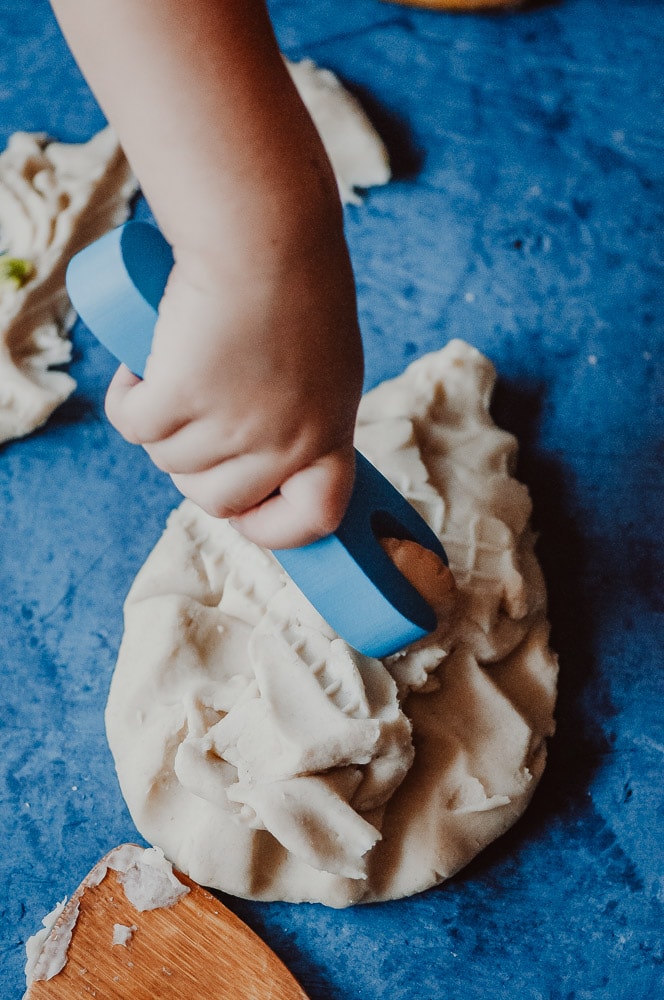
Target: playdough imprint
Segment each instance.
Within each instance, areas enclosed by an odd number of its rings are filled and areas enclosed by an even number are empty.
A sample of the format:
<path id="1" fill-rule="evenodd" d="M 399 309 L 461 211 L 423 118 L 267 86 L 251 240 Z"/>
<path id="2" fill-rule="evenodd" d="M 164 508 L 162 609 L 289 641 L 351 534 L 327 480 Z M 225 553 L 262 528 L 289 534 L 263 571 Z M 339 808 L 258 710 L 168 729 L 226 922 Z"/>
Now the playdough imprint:
<path id="1" fill-rule="evenodd" d="M 179 868 L 200 883 L 248 898 L 317 901 L 337 907 L 410 895 L 448 878 L 516 820 L 526 807 L 544 768 L 547 738 L 552 734 L 557 664 L 549 648 L 545 588 L 533 548 L 528 491 L 512 477 L 517 444 L 493 424 L 488 409 L 496 372 L 486 358 L 464 342 L 456 341 L 416 362 L 401 376 L 374 389 L 362 400 L 355 443 L 422 514 L 445 546 L 458 589 L 454 615 L 444 615 L 437 630 L 403 652 L 382 661 L 361 656 L 335 635 L 282 571 L 274 558 L 186 500 L 171 516 L 164 534 L 141 570 L 126 600 L 125 632 L 107 706 L 107 730 L 122 790 L 139 830 Z M 440 577 L 441 605 L 449 608 L 449 578 Z"/>

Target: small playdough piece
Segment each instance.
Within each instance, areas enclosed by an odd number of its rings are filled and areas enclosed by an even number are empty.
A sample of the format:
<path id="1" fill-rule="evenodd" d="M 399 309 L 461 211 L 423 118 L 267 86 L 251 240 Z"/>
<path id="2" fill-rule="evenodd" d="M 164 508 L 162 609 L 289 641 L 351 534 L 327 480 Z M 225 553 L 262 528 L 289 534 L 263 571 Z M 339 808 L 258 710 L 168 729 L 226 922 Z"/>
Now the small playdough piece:
<path id="1" fill-rule="evenodd" d="M 423 890 L 451 876 L 518 818 L 526 807 L 544 768 L 547 738 L 553 733 L 557 664 L 549 648 L 545 590 L 529 523 L 531 504 L 526 488 L 513 478 L 516 440 L 494 426 L 488 411 L 495 373 L 489 361 L 466 343 L 457 341 L 415 362 L 401 376 L 374 389 L 361 402 L 355 444 L 423 515 L 447 550 L 457 589 L 454 616 L 444 616 L 437 630 L 399 654 L 380 660 L 359 655 L 334 633 L 288 579 L 272 555 L 246 541 L 226 522 L 210 517 L 186 500 L 170 517 L 166 531 L 138 575 L 125 604 L 125 630 L 106 711 L 107 732 L 123 793 L 139 831 L 196 881 L 248 898 L 318 901 L 336 907 L 400 897 Z M 415 584 L 421 553 L 407 547 L 394 555 Z M 442 601 L 449 599 L 450 578 L 443 571 L 439 580 Z"/>
<path id="2" fill-rule="evenodd" d="M 70 395 L 76 384 L 69 374 L 54 368 L 71 360 L 71 344 L 66 334 L 76 320 L 64 287 L 65 268 L 71 256 L 92 240 L 124 221 L 129 213 L 129 202 L 138 187 L 113 132 L 108 127 L 87 143 L 67 144 L 49 141 L 43 134 L 15 133 L 0 158 L 0 286 L 0 442 L 28 434 L 46 421 L 54 409 Z"/>

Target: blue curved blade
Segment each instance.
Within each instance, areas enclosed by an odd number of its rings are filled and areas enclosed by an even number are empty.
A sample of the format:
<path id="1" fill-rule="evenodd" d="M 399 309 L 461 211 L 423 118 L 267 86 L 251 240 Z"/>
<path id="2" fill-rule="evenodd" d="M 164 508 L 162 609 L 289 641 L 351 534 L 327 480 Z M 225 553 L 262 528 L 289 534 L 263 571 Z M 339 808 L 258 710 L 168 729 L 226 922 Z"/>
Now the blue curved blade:
<path id="1" fill-rule="evenodd" d="M 352 498 L 338 531 L 308 546 L 274 551 L 275 556 L 314 607 L 340 636 L 362 654 L 381 658 L 394 653 L 431 632 L 436 626 L 434 611 L 385 554 L 377 538 L 388 535 L 410 539 L 435 552 L 447 565 L 447 557 L 439 540 L 420 515 L 363 455 L 356 451 L 356 473 Z M 137 375 L 142 376 L 150 349 L 160 301 L 174 261 L 171 249 L 159 231 L 147 223 L 131 222 L 111 232 L 75 256 L 67 269 L 67 288 L 74 307 L 96 338 Z"/>

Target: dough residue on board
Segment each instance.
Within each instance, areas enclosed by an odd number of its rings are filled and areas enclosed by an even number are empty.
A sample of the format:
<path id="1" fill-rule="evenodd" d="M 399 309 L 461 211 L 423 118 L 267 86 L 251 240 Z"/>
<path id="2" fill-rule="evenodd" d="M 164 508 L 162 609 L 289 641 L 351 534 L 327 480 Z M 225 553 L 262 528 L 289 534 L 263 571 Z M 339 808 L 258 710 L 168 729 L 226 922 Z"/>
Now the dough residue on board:
<path id="1" fill-rule="evenodd" d="M 127 947 L 138 928 L 137 924 L 127 925 L 118 923 L 114 923 L 113 927 L 112 942 L 112 946 L 118 946 Z"/>
<path id="2" fill-rule="evenodd" d="M 111 128 L 106 128 L 86 143 L 68 144 L 52 141 L 42 134 L 14 133 L 0 159 L 0 443 L 27 434 L 42 425 L 75 388 L 74 378 L 59 368 L 71 360 L 71 343 L 67 335 L 75 319 L 65 288 L 65 269 L 73 254 L 128 218 L 130 201 L 138 186 Z M 317 127 L 334 168 L 342 201 L 359 202 L 356 189 L 388 183 L 390 172 L 386 149 L 358 102 L 342 86 L 333 73 L 317 67 L 310 59 L 287 64 L 290 74 Z M 10 277 L 2 281 L 3 261 L 7 267 Z"/>
<path id="3" fill-rule="evenodd" d="M 58 974 L 66 964 L 68 948 L 71 940 L 72 933 L 78 917 L 79 907 L 76 901 L 63 917 L 67 902 L 66 898 L 58 904 L 42 919 L 43 927 L 26 941 L 26 955 L 25 976 L 28 987 L 34 981 L 49 980 Z"/>
<path id="4" fill-rule="evenodd" d="M 158 847 L 128 852 L 132 845 L 128 845 L 127 857 L 113 858 L 108 861 L 108 866 L 119 873 L 118 880 L 123 887 L 126 898 L 138 912 L 162 908 L 169 908 L 190 891 L 188 887 L 179 881 L 173 872 L 172 867 Z"/>
<path id="5" fill-rule="evenodd" d="M 165 532 L 139 574 L 126 601 L 124 635 L 106 712 L 107 731 L 123 793 L 140 832 L 197 882 L 250 898 L 318 901 L 337 907 L 410 895 L 448 878 L 516 820 L 526 807 L 544 768 L 547 738 L 553 733 L 557 664 L 549 648 L 545 590 L 529 522 L 531 507 L 527 489 L 513 477 L 516 439 L 494 425 L 488 410 L 496 373 L 488 360 L 466 343 L 455 341 L 416 362 L 400 377 L 369 392 L 360 407 L 355 444 L 419 510 L 445 545 L 458 589 L 455 615 L 408 650 L 382 661 L 361 656 L 331 631 L 269 554 L 244 540 L 228 523 L 210 517 L 186 500 L 171 516 Z"/>
<path id="6" fill-rule="evenodd" d="M 51 980 L 66 966 L 69 946 L 79 915 L 81 899 L 86 891 L 99 886 L 104 880 L 109 870 L 115 871 L 126 898 L 138 913 L 173 906 L 191 890 L 177 878 L 170 863 L 159 848 L 145 849 L 133 844 L 124 844 L 110 851 L 88 874 L 70 901 L 62 900 L 42 921 L 43 927 L 27 940 L 25 974 L 27 988 L 34 982 Z M 114 923 L 110 944 L 127 946 L 138 929 L 138 924 L 125 925 Z"/>

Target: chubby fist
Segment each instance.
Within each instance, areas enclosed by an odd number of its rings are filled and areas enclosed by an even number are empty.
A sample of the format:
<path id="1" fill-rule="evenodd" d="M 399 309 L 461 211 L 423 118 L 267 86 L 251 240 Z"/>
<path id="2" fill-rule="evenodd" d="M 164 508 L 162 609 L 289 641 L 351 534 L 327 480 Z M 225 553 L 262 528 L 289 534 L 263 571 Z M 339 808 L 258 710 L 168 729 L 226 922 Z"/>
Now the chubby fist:
<path id="1" fill-rule="evenodd" d="M 258 269 L 241 256 L 230 263 L 226 252 L 217 263 L 178 256 L 161 303 L 150 356 L 142 382 L 121 366 L 110 385 L 106 402 L 107 416 L 127 440 L 142 445 L 158 467 L 170 474 L 179 490 L 215 517 L 229 518 L 248 539 L 272 549 L 304 545 L 336 529 L 349 502 L 354 476 L 353 432 L 362 387 L 363 365 L 352 271 L 341 229 L 336 223 L 299 249 L 266 257 Z"/>

